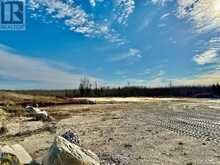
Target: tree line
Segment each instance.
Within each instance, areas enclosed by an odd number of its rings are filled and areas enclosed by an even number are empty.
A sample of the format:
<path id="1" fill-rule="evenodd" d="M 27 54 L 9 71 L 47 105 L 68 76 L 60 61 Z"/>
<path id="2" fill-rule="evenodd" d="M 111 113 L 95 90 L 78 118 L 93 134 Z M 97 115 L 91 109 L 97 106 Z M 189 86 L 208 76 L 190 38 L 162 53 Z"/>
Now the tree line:
<path id="1" fill-rule="evenodd" d="M 185 97 L 206 98 L 219 98 L 220 96 L 220 85 L 216 84 L 211 86 L 178 86 L 160 87 L 154 88 L 135 86 L 129 86 L 113 88 L 109 87 L 98 87 L 96 82 L 94 86 L 87 78 L 85 78 L 81 80 L 81 81 L 78 89 L 55 90 L 20 90 L 16 91 L 16 92 L 24 94 L 39 95 L 49 96 L 64 97 Z"/>

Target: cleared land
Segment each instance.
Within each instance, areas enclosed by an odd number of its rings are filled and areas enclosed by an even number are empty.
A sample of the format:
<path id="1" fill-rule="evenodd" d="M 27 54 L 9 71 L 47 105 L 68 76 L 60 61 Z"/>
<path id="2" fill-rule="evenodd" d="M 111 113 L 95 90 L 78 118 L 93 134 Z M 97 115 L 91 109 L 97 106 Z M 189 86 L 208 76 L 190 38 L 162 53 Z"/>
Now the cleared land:
<path id="1" fill-rule="evenodd" d="M 34 121 L 25 115 L 17 116 L 1 111 L 2 120 L 7 127 L 8 131 L 0 137 L 0 145 L 7 143 L 21 143 L 33 157 L 39 161 L 52 143 L 55 135 L 60 134 L 71 128 L 78 132 L 83 146 L 92 150 L 99 155 L 103 164 L 114 163 L 120 165 L 128 164 L 135 165 L 148 165 L 155 164 L 176 165 L 191 164 L 212 165 L 220 164 L 220 101 L 207 99 L 178 99 L 132 98 L 87 98 L 98 103 L 93 105 L 63 105 L 44 107 L 55 119 L 55 121 L 44 123 L 40 121 Z"/>

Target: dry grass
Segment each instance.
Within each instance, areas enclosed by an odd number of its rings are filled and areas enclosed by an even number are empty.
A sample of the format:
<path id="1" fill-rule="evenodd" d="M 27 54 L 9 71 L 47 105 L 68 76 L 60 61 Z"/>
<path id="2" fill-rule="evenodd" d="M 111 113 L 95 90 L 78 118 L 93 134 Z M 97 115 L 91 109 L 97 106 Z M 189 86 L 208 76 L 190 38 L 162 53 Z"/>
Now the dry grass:
<path id="1" fill-rule="evenodd" d="M 0 136 L 4 135 L 7 131 L 7 128 L 3 126 L 1 126 L 0 129 Z"/>
<path id="2" fill-rule="evenodd" d="M 8 116 L 25 116 L 24 107 L 26 107 L 28 105 L 32 105 L 37 104 L 41 107 L 54 106 L 58 105 L 75 104 L 95 104 L 95 102 L 87 99 L 73 99 L 61 98 L 46 96 L 35 96 L 20 94 L 9 92 L 0 92 L 0 107 L 2 110 L 1 112 L 0 110 L 0 115 L 1 117 L 2 113 L 3 112 L 11 115 Z M 63 114 L 63 116 L 67 116 L 67 114 Z M 54 116 L 58 116 L 58 115 L 55 114 Z M 62 112 L 61 114 L 59 116 L 62 116 Z"/>
<path id="3" fill-rule="evenodd" d="M 7 129 L 7 128 L 4 122 L 5 121 L 2 121 L 0 127 L 0 136 L 4 135 L 5 133 L 6 135 Z"/>
<path id="4" fill-rule="evenodd" d="M 64 102 L 64 100 L 59 98 L 53 97 L 39 96 L 35 96 L 19 94 L 14 93 L 10 92 L 0 92 L 0 105 L 3 106 L 7 106 L 20 105 L 24 106 L 25 104 L 32 103 L 60 103 Z"/>
<path id="5" fill-rule="evenodd" d="M 54 119 L 59 120 L 60 120 L 68 118 L 76 114 L 82 113 L 84 112 L 88 112 L 92 110 L 88 108 L 83 108 L 85 109 L 78 109 L 70 110 L 66 111 L 58 109 L 48 109 L 47 111 L 51 117 L 52 116 Z"/>

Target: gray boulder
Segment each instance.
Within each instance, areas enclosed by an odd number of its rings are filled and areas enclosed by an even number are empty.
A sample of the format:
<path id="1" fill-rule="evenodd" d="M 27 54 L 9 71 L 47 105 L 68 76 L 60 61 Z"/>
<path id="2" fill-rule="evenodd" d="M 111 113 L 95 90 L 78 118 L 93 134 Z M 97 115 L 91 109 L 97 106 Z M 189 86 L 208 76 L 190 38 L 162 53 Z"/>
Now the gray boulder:
<path id="1" fill-rule="evenodd" d="M 98 157 L 93 152 L 84 149 L 60 136 L 57 136 L 53 144 L 49 150 L 47 154 L 43 159 L 42 165 L 100 165 L 100 162 Z"/>

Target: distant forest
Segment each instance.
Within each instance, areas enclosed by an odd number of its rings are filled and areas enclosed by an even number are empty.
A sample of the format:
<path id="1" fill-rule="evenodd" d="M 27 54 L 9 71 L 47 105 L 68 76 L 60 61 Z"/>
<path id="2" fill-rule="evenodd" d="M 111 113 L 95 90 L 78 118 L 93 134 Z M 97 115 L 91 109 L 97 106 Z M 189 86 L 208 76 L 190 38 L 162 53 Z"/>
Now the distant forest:
<path id="1" fill-rule="evenodd" d="M 106 87 L 97 87 L 97 85 L 92 85 L 88 79 L 82 79 L 78 89 L 55 90 L 18 90 L 14 92 L 25 94 L 38 95 L 50 96 L 63 97 L 73 98 L 71 97 L 181 97 L 202 98 L 220 98 L 220 85 L 218 84 L 210 86 L 179 86 L 161 87 L 153 88 L 143 87 L 131 86 L 114 88 Z"/>

